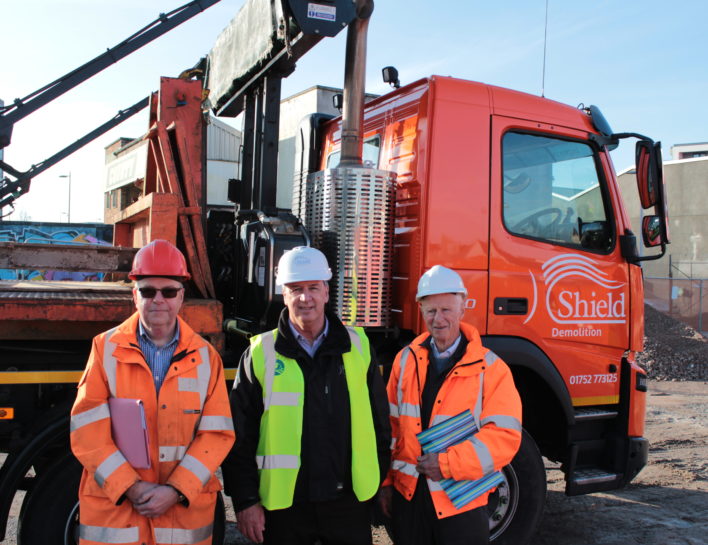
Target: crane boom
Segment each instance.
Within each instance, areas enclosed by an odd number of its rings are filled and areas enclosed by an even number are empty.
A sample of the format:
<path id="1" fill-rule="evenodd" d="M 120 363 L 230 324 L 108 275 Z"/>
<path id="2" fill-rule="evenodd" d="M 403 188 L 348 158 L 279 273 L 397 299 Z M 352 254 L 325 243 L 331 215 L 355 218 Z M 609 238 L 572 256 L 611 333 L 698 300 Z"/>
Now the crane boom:
<path id="1" fill-rule="evenodd" d="M 161 36 L 187 20 L 215 4 L 221 0 L 194 0 L 168 13 L 160 14 L 156 19 L 127 38 L 120 43 L 79 67 L 24 97 L 16 99 L 9 104 L 0 108 L 0 149 L 4 148 L 10 144 L 14 124 L 88 79 L 150 42 Z"/>

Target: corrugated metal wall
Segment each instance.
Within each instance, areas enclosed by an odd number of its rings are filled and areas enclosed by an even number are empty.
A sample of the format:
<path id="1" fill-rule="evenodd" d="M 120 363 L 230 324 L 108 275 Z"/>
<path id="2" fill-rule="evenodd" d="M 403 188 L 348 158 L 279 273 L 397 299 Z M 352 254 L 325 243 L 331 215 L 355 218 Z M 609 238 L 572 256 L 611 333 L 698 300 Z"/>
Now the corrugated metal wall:
<path id="1" fill-rule="evenodd" d="M 241 142 L 241 134 L 238 130 L 215 118 L 211 118 L 207 130 L 207 160 L 216 160 L 234 162 L 239 162 L 239 153 Z"/>

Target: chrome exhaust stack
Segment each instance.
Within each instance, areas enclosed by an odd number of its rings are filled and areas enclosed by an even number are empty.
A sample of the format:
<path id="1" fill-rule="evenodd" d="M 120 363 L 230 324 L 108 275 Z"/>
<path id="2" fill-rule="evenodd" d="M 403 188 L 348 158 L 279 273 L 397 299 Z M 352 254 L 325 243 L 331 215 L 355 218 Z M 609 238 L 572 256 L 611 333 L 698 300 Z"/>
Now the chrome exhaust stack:
<path id="1" fill-rule="evenodd" d="M 338 167 L 362 167 L 363 127 L 363 117 L 365 89 L 367 42 L 368 28 L 370 17 L 373 11 L 373 0 L 357 0 L 356 5 L 357 18 L 350 25 L 347 32 L 342 118 L 341 155 Z"/>
<path id="2" fill-rule="evenodd" d="M 330 284 L 330 304 L 345 324 L 370 327 L 387 327 L 391 325 L 395 180 L 395 173 L 376 169 L 363 164 L 363 120 L 365 89 L 366 47 L 369 18 L 373 10 L 373 0 L 356 0 L 358 18 L 349 25 L 347 39 L 342 118 L 340 163 L 337 167 L 308 175 L 304 188 L 295 183 L 293 199 L 293 213 L 300 218 L 310 233 L 314 246 L 324 252 L 334 273 Z"/>

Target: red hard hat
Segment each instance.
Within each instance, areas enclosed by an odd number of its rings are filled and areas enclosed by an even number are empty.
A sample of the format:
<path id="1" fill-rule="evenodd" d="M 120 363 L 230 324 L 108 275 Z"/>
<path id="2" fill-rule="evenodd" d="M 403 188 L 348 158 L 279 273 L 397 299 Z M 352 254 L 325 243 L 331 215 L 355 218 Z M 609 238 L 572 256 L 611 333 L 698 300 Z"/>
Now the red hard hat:
<path id="1" fill-rule="evenodd" d="M 130 280 L 136 280 L 142 277 L 172 277 L 180 279 L 184 281 L 189 280 L 191 276 L 188 271 L 184 256 L 180 250 L 167 240 L 158 239 L 153 241 L 138 251 L 134 258 L 131 272 L 129 274 Z"/>

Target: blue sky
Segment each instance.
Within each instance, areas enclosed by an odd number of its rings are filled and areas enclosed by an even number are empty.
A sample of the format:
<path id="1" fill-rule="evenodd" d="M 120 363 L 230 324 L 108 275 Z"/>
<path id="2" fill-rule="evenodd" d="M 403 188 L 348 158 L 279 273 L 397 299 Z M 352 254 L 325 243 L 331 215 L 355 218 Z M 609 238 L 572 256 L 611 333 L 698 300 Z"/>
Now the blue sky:
<path id="1" fill-rule="evenodd" d="M 708 47 L 708 1 L 690 0 L 669 3 L 656 0 L 549 0 L 545 86 L 545 96 L 574 106 L 580 103 L 599 105 L 615 132 L 639 132 L 661 141 L 667 158 L 671 144 L 708 141 L 708 75 L 703 58 Z M 451 75 L 541 95 L 546 0 L 499 0 L 495 2 L 472 0 L 377 0 L 369 31 L 367 92 L 384 93 L 389 89 L 380 79 L 381 66 L 396 65 L 403 84 L 432 74 Z M 5 150 L 5 160 L 22 171 L 57 151 L 157 88 L 160 76 L 176 76 L 208 52 L 220 31 L 237 12 L 244 0 L 224 0 L 15 125 L 12 145 Z M 30 93 L 110 48 L 158 16 L 179 6 L 182 0 L 28 0 L 13 2 L 3 1 L 3 46 L 0 98 L 7 102 Z M 17 200 L 17 212 L 8 219 L 18 219 L 22 213 L 37 221 L 66 221 L 67 179 L 58 176 L 72 172 L 72 221 L 96 221 L 102 217 L 102 183 L 103 147 L 120 136 L 139 136 L 148 128 L 144 113 L 129 121 L 34 180 L 30 193 Z M 283 83 L 284 97 L 316 84 L 341 87 L 343 78 L 344 32 L 337 38 L 325 40 L 299 62 L 297 71 Z M 626 143 L 612 154 L 617 171 L 633 163 L 633 145 Z"/>

